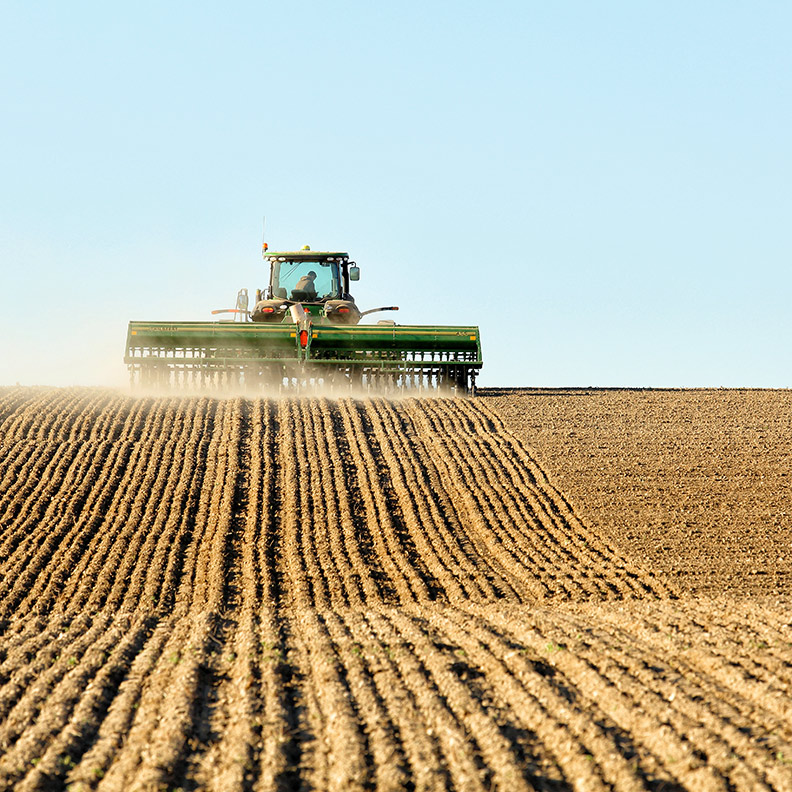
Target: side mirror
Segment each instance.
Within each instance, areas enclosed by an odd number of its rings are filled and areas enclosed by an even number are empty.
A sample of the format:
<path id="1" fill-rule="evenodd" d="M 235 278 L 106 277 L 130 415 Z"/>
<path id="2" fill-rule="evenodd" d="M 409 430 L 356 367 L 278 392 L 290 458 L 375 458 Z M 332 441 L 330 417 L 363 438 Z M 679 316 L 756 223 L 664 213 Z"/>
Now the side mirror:
<path id="1" fill-rule="evenodd" d="M 358 281 L 360 277 L 360 268 L 355 265 L 349 267 L 349 277 L 350 281 Z"/>

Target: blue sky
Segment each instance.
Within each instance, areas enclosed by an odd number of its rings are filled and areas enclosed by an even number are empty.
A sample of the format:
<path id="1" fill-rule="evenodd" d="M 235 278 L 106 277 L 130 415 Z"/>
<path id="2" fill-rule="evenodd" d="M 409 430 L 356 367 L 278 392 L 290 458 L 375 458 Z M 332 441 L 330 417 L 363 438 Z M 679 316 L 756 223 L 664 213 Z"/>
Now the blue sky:
<path id="1" fill-rule="evenodd" d="M 271 249 L 344 249 L 361 265 L 362 277 L 355 294 L 362 308 L 398 303 L 400 322 L 479 324 L 486 362 L 479 383 L 494 386 L 792 386 L 792 274 L 792 5 L 780 2 L 403 2 L 397 5 L 365 2 L 23 2 L 5 0 L 0 7 L 0 268 L 0 384 L 124 384 L 122 356 L 128 319 L 201 319 L 232 302 L 238 288 L 264 286 L 267 276 L 259 254 L 263 214 Z"/>

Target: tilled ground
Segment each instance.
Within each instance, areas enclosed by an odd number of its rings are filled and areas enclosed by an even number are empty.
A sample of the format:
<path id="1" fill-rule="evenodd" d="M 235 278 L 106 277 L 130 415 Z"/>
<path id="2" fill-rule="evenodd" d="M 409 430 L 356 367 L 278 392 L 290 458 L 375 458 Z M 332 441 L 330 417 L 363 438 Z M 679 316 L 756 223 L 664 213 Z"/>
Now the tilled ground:
<path id="1" fill-rule="evenodd" d="M 5 389 L 0 394 L 0 789 L 435 790 L 792 790 L 792 630 L 786 598 L 693 598 L 681 595 L 649 566 L 629 562 L 582 521 L 484 400 L 290 400 L 134 399 L 101 391 Z"/>
<path id="2" fill-rule="evenodd" d="M 792 390 L 687 390 L 491 389 L 483 400 L 530 449 L 586 523 L 630 557 L 665 575 L 681 589 L 700 594 L 792 594 Z"/>

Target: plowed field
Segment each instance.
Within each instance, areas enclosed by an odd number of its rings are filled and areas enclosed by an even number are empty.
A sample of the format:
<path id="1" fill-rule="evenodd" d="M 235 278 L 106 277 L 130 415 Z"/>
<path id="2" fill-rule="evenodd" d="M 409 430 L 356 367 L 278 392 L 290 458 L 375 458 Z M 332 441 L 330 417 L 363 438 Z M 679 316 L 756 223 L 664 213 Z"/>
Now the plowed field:
<path id="1" fill-rule="evenodd" d="M 680 589 L 699 594 L 730 593 L 760 595 L 792 594 L 792 390 L 687 390 L 505 389 L 489 391 L 485 401 L 528 446 L 588 525 L 619 547 L 621 552 L 667 575 Z"/>
<path id="2" fill-rule="evenodd" d="M 792 790 L 792 618 L 786 597 L 695 597 L 591 527 L 485 400 L 385 400 L 132 398 L 103 391 L 0 389 L 0 789 L 196 790 Z"/>

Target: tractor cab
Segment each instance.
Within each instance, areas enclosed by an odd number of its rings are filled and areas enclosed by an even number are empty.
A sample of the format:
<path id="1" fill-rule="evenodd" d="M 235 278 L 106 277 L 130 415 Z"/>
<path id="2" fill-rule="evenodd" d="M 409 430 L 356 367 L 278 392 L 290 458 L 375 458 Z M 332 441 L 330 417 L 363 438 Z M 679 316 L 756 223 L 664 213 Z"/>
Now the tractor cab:
<path id="1" fill-rule="evenodd" d="M 257 301 L 250 318 L 255 322 L 284 322 L 291 306 L 298 303 L 311 315 L 312 321 L 325 321 L 331 324 L 358 324 L 361 314 L 349 292 L 350 280 L 359 280 L 359 269 L 345 252 L 314 252 L 307 248 L 297 252 L 264 252 L 264 257 L 270 264 L 270 284 L 265 291 L 257 293 Z"/>

